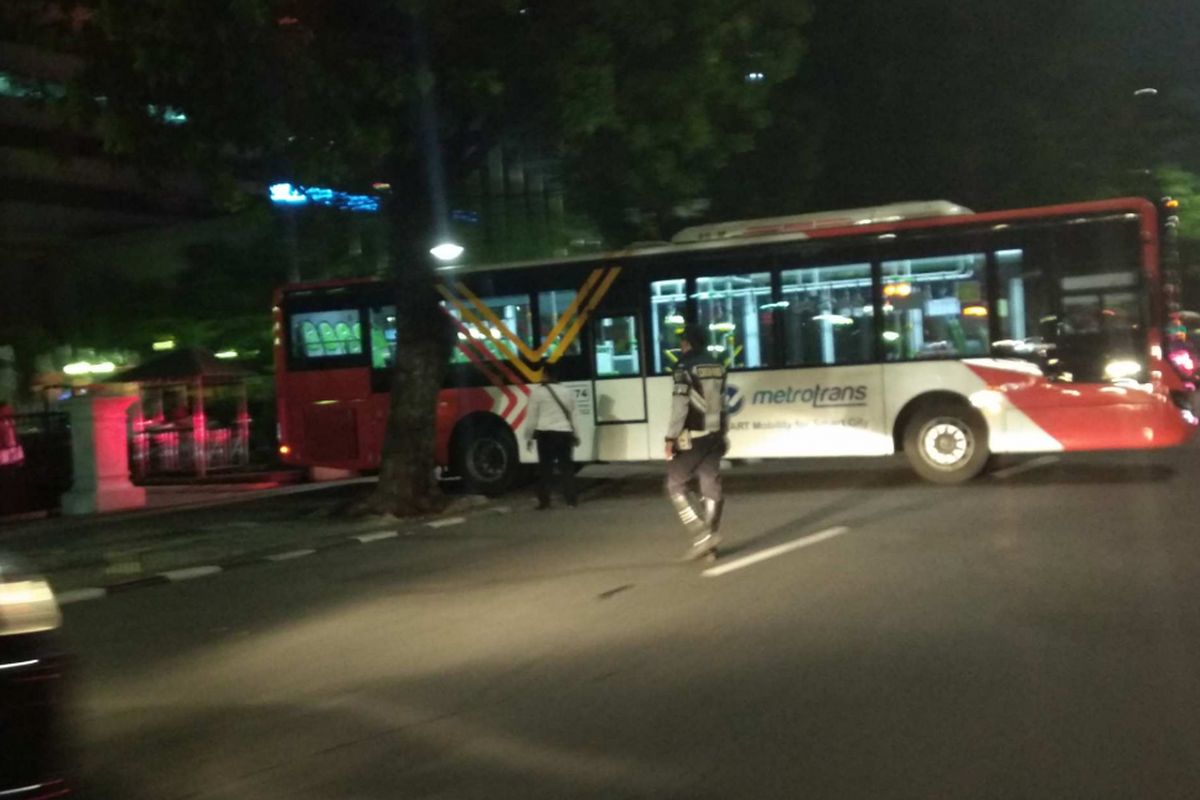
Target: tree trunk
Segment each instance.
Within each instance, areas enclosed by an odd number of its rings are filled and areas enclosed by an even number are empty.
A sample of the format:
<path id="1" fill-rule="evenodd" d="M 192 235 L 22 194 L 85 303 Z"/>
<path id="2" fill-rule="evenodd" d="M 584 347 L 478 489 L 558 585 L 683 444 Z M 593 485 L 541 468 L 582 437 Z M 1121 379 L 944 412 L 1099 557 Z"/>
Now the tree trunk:
<path id="1" fill-rule="evenodd" d="M 378 484 L 375 491 L 364 501 L 362 511 L 406 516 L 438 510 L 445 503 L 435 479 L 436 401 L 443 381 L 453 340 L 453 331 L 439 306 L 434 277 L 421 255 L 412 255 L 402 260 L 410 268 L 398 269 L 396 362 Z"/>

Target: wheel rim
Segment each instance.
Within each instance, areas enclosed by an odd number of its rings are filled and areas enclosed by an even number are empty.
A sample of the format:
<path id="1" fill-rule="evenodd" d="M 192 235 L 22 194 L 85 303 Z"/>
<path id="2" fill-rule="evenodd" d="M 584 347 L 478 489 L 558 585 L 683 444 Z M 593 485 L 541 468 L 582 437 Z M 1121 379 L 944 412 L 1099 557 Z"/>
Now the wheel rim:
<path id="1" fill-rule="evenodd" d="M 920 451 L 925 461 L 935 468 L 949 471 L 959 468 L 969 461 L 975 450 L 975 439 L 971 428 L 960 419 L 941 417 L 928 421 L 922 428 L 920 435 Z"/>
<path id="2" fill-rule="evenodd" d="M 474 441 L 469 452 L 468 464 L 473 475 L 476 479 L 485 482 L 494 482 L 502 479 L 508 469 L 509 463 L 509 456 L 507 450 L 500 441 L 490 438 L 482 438 Z"/>

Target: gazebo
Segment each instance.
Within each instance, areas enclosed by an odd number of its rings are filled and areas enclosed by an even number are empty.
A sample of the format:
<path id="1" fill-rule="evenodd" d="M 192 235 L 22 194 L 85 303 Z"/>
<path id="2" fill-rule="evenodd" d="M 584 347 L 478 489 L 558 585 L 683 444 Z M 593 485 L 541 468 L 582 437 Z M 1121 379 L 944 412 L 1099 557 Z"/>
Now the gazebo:
<path id="1" fill-rule="evenodd" d="M 141 402 L 134 407 L 132 423 L 134 467 L 142 476 L 153 470 L 193 473 L 203 478 L 213 466 L 230 466 L 248 463 L 250 420 L 247 398 L 246 381 L 254 373 L 234 362 L 220 359 L 204 348 L 184 348 L 171 351 L 113 376 L 111 382 L 138 384 Z M 236 398 L 236 411 L 228 426 L 210 424 L 206 409 L 206 395 L 219 388 L 231 389 Z M 165 395 L 176 394 L 176 404 L 171 413 L 165 413 Z M 152 405 L 148 416 L 145 407 L 148 400 Z"/>

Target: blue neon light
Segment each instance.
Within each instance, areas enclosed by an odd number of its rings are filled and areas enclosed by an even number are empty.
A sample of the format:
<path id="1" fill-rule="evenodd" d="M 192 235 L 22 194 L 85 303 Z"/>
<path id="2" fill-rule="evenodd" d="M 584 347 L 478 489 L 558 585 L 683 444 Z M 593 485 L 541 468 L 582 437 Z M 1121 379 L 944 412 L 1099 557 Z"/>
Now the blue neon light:
<path id="1" fill-rule="evenodd" d="M 273 203 L 284 205 L 304 205 L 310 202 L 349 211 L 367 213 L 376 213 L 379 209 L 379 200 L 375 197 L 344 192 L 324 187 L 307 187 L 297 186 L 290 183 L 277 183 L 269 187 L 270 198 Z"/>
<path id="2" fill-rule="evenodd" d="M 303 205 L 308 203 L 309 199 L 305 193 L 298 188 L 289 183 L 277 183 L 269 187 L 269 194 L 271 202 L 278 204 L 289 205 Z"/>

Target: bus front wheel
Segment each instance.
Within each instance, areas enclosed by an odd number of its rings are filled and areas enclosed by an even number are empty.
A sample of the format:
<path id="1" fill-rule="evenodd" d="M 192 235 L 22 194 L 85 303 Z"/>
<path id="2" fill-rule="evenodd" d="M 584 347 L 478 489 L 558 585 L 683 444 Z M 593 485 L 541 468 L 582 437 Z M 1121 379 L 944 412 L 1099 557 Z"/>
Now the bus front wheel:
<path id="1" fill-rule="evenodd" d="M 904 451 L 913 469 L 924 479 L 941 484 L 955 484 L 967 481 L 978 475 L 986 466 L 989 456 L 986 424 L 979 412 L 967 405 L 939 404 L 918 411 L 908 422 L 904 431 Z"/>
<path id="2" fill-rule="evenodd" d="M 521 468 L 516 442 L 511 432 L 498 424 L 472 425 L 456 437 L 455 460 L 456 470 L 472 491 L 490 496 L 502 494 L 512 486 Z"/>

